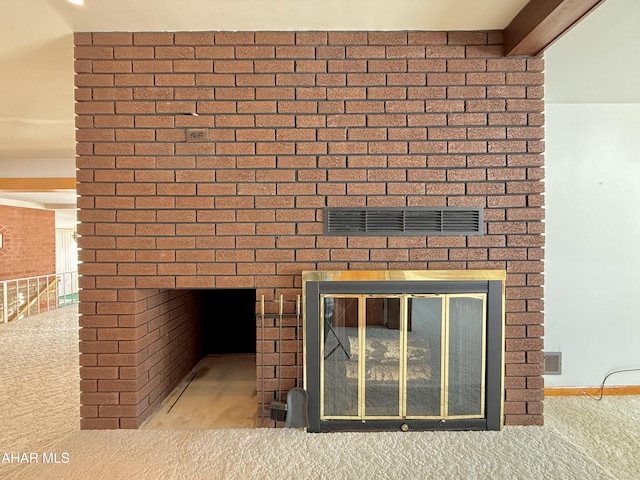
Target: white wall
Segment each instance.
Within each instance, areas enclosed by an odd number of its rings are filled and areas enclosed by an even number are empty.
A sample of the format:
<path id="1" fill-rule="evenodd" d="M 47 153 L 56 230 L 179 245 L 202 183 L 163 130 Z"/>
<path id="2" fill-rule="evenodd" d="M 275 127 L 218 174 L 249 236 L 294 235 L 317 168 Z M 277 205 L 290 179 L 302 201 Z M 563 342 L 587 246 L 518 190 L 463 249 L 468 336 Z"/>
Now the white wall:
<path id="1" fill-rule="evenodd" d="M 72 229 L 60 229 L 56 228 L 56 273 L 60 275 L 60 282 L 58 285 L 60 295 L 68 295 L 76 293 L 79 291 L 78 277 L 77 273 L 78 269 L 78 251 L 77 240 L 74 236 L 75 231 Z"/>
<path id="2" fill-rule="evenodd" d="M 546 110 L 546 224 L 545 351 L 561 351 L 563 355 L 563 375 L 546 375 L 546 386 L 599 386 L 606 374 L 617 369 L 640 368 L 640 104 L 548 104 Z M 640 385 L 640 371 L 612 375 L 605 385 Z"/>
<path id="3" fill-rule="evenodd" d="M 76 239 L 74 237 L 74 230 L 70 229 L 56 229 L 56 273 L 78 272 L 78 248 Z"/>
<path id="4" fill-rule="evenodd" d="M 77 212 L 64 210 L 58 211 L 57 209 L 55 220 L 56 229 L 75 230 L 78 223 L 75 217 Z"/>

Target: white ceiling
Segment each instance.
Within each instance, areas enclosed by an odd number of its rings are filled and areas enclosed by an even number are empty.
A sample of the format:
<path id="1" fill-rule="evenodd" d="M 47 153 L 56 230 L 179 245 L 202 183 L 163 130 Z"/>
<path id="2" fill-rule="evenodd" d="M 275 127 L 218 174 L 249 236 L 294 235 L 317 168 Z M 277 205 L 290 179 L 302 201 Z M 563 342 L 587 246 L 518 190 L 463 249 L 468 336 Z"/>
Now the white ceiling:
<path id="1" fill-rule="evenodd" d="M 74 177 L 73 50 L 72 32 L 93 31 L 195 31 L 218 30 L 456 30 L 503 29 L 528 1 L 520 0 L 289 0 L 85 0 L 85 5 L 80 7 L 69 4 L 66 0 L 0 0 L 0 155 L 0 177 Z M 640 2 L 636 0 L 606 0 L 604 4 L 550 48 L 546 54 L 546 101 L 554 103 L 574 102 L 585 103 L 640 103 L 640 89 L 636 88 L 638 77 L 638 58 L 640 51 Z M 73 192 L 59 192 L 61 201 L 24 194 L 12 194 L 36 205 L 67 202 Z M 0 202 L 9 195 L 0 192 Z"/>
<path id="2" fill-rule="evenodd" d="M 503 29 L 529 0 L 520 0 L 299 0 L 85 0 L 85 6 L 76 7 L 63 0 L 47 0 L 50 5 L 73 31 L 197 31 L 220 30 L 232 31 L 275 30 L 458 30 Z"/>

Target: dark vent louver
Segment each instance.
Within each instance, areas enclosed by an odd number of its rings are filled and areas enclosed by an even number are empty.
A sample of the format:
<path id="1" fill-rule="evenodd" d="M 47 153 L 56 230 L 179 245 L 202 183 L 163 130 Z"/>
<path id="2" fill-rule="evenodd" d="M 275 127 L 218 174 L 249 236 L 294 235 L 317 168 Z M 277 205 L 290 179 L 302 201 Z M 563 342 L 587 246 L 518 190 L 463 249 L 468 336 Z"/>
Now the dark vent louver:
<path id="1" fill-rule="evenodd" d="M 350 210 L 335 210 L 328 220 L 331 226 L 329 227 L 336 233 L 348 233 L 366 231 L 366 215 L 364 211 Z"/>
<path id="2" fill-rule="evenodd" d="M 325 212 L 325 235 L 382 235 L 387 236 L 410 235 L 482 235 L 483 212 L 481 208 L 449 208 L 327 208 Z"/>
<path id="3" fill-rule="evenodd" d="M 420 233 L 426 231 L 430 232 L 433 231 L 440 231 L 442 224 L 442 210 L 434 210 L 432 211 L 416 211 L 418 212 L 409 211 L 405 212 L 405 231 Z"/>
<path id="4" fill-rule="evenodd" d="M 461 211 L 443 211 L 443 230 L 451 233 L 458 232 L 466 232 L 470 229 L 479 224 L 479 211 L 459 210 Z"/>
<path id="5" fill-rule="evenodd" d="M 404 227 L 404 220 L 402 212 L 387 210 L 373 210 L 368 212 L 366 216 L 367 220 L 367 231 L 372 232 L 385 232 L 389 230 L 396 231 L 401 231 Z"/>

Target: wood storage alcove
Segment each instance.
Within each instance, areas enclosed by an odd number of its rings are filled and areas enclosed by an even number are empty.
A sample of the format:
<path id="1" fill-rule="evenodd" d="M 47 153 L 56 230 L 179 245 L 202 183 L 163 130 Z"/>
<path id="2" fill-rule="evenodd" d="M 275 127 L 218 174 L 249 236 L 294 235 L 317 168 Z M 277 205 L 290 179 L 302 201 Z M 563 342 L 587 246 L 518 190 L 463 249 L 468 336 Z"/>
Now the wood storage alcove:
<path id="1" fill-rule="evenodd" d="M 309 428 L 310 432 L 357 430 L 500 430 L 503 424 L 504 328 L 504 301 L 505 271 L 321 271 L 303 272 L 305 386 L 309 395 Z"/>

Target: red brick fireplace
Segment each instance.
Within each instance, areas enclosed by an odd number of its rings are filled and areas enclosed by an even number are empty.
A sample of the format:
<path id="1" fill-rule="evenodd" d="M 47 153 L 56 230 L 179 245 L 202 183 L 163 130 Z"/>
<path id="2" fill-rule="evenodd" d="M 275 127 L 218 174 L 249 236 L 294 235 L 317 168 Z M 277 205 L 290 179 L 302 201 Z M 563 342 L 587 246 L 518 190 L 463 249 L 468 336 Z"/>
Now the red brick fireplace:
<path id="1" fill-rule="evenodd" d="M 502 32 L 398 32 L 269 32 L 79 33 L 75 35 L 78 193 L 81 275 L 80 312 L 81 428 L 138 428 L 201 357 L 201 294 L 204 289 L 256 289 L 256 311 L 264 294 L 267 312 L 277 312 L 280 295 L 284 295 L 286 313 L 293 313 L 302 287 L 302 270 L 506 270 L 505 425 L 542 424 L 543 222 L 543 59 L 502 56 Z M 324 207 L 479 207 L 484 209 L 483 236 L 330 236 L 323 234 Z M 265 332 L 265 390 L 269 399 L 278 387 L 291 388 L 296 381 L 294 329 L 284 329 L 282 367 L 276 370 L 278 334 L 273 326 Z"/>

